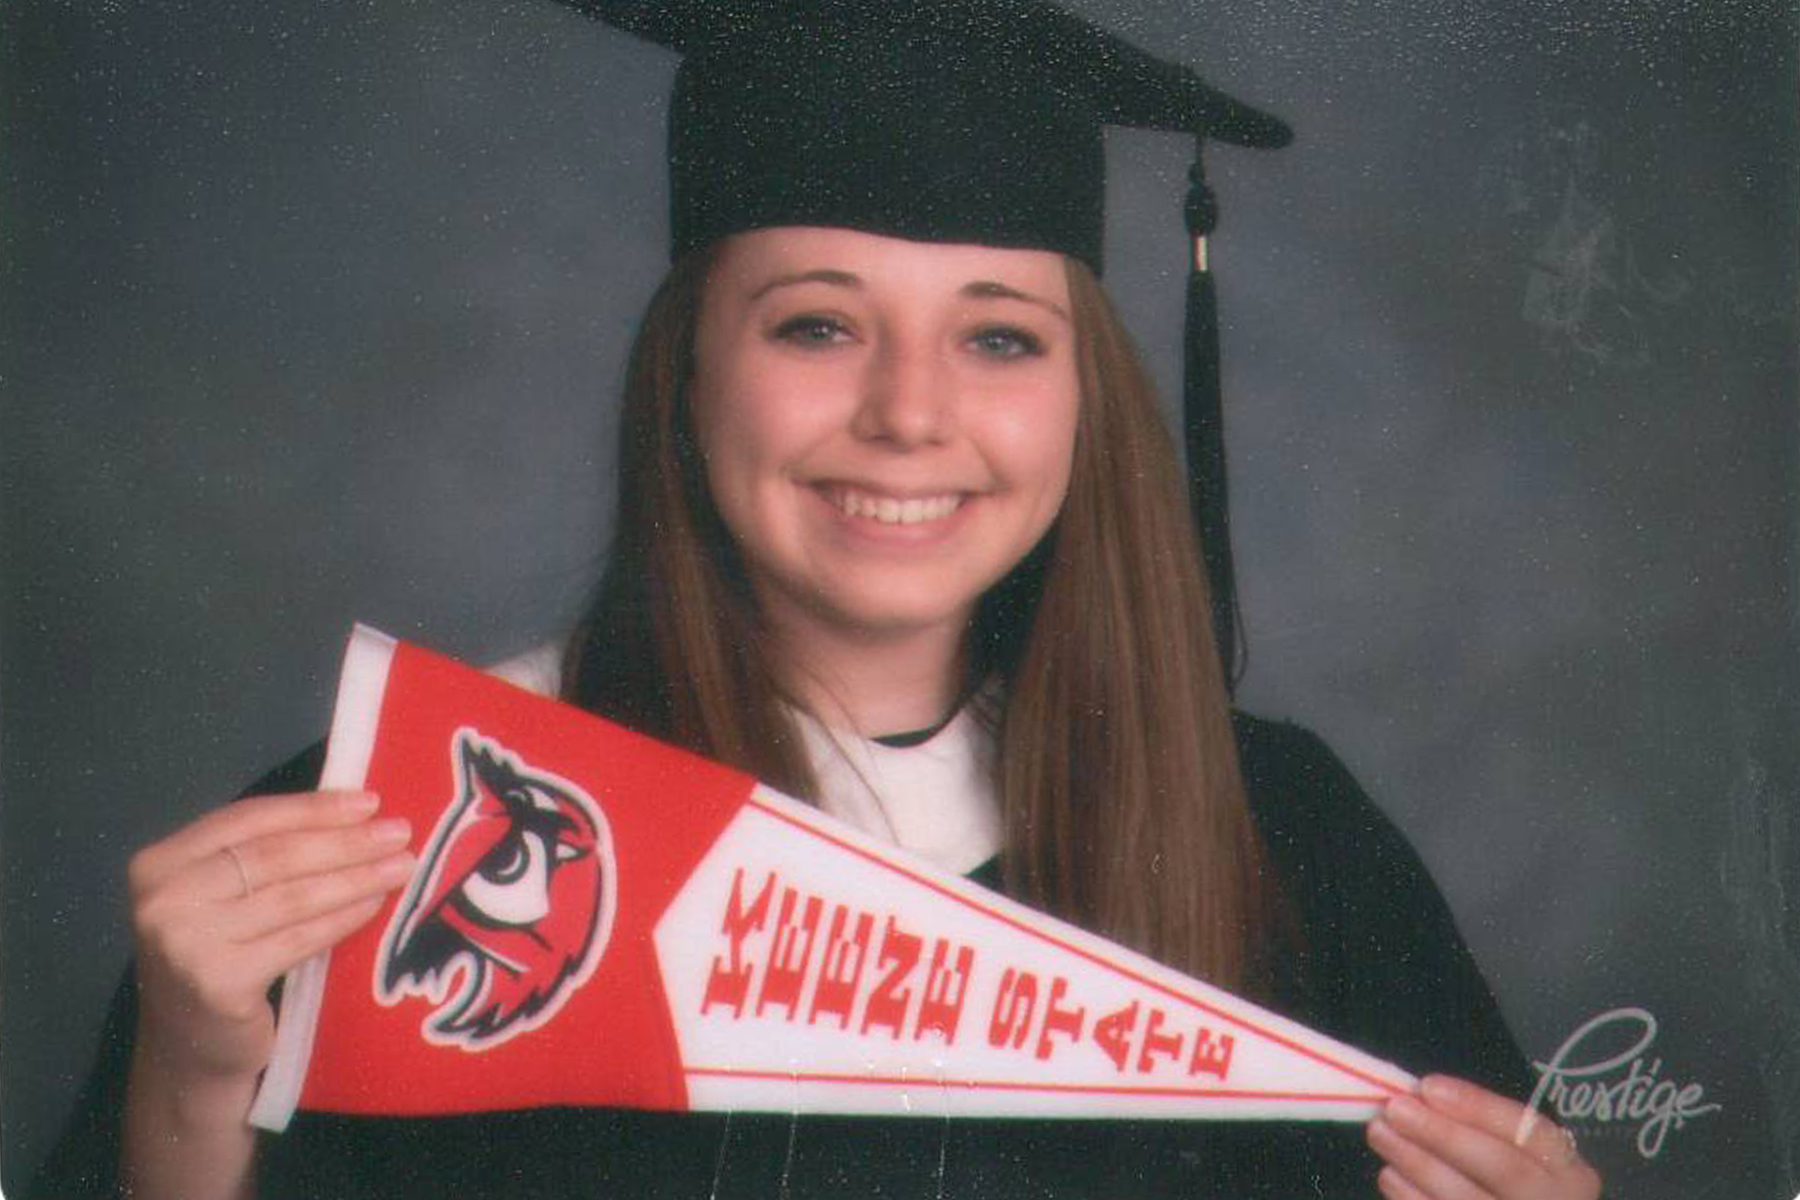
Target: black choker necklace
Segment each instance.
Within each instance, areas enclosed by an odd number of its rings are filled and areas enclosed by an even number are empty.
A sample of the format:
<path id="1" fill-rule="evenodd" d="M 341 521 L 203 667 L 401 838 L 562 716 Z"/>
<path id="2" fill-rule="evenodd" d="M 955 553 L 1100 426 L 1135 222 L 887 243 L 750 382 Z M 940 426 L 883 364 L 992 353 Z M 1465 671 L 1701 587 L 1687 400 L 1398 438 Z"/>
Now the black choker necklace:
<path id="1" fill-rule="evenodd" d="M 872 740 L 886 747 L 900 749 L 915 747 L 929 741 L 945 728 L 955 716 L 955 709 L 951 714 L 935 725 L 919 730 L 876 736 Z"/>

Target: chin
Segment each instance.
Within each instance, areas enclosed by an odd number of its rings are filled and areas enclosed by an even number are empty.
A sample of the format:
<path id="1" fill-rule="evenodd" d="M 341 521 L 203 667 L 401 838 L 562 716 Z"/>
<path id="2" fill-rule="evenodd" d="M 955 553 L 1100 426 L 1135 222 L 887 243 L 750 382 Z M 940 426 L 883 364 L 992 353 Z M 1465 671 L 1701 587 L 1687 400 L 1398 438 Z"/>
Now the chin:
<path id="1" fill-rule="evenodd" d="M 974 609 L 973 603 L 946 606 L 939 595 L 909 603 L 908 598 L 890 591 L 879 595 L 852 597 L 824 597 L 814 611 L 815 616 L 843 631 L 878 640 L 904 638 L 941 630 L 951 630 L 960 635 L 966 628 Z"/>

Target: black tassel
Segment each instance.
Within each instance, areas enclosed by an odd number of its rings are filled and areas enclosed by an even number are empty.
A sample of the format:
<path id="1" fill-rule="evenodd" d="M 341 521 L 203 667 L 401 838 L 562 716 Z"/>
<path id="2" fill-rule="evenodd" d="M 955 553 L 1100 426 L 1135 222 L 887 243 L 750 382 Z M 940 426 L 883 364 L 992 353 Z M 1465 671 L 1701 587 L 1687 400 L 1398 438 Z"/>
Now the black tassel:
<path id="1" fill-rule="evenodd" d="M 1208 236 L 1217 223 L 1217 202 L 1205 181 L 1201 152 L 1202 139 L 1196 138 L 1195 158 L 1189 173 L 1190 187 L 1185 207 L 1187 226 L 1194 243 L 1186 296 L 1183 424 L 1191 510 L 1200 540 L 1210 589 L 1215 642 L 1228 688 L 1235 688 L 1244 668 L 1245 648 L 1240 639 L 1238 606 L 1230 538 L 1216 291 L 1206 258 Z"/>

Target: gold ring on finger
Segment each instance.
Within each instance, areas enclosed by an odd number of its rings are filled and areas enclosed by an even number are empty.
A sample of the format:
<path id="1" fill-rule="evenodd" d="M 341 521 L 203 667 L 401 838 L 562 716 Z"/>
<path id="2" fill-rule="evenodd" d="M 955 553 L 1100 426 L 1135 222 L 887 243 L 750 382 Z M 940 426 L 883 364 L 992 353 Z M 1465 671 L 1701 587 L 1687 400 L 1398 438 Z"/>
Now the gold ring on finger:
<path id="1" fill-rule="evenodd" d="M 235 868 L 241 885 L 240 899 L 247 898 L 253 894 L 255 889 L 246 866 L 240 855 L 234 846 L 227 845 L 222 848 L 222 852 L 231 862 Z"/>

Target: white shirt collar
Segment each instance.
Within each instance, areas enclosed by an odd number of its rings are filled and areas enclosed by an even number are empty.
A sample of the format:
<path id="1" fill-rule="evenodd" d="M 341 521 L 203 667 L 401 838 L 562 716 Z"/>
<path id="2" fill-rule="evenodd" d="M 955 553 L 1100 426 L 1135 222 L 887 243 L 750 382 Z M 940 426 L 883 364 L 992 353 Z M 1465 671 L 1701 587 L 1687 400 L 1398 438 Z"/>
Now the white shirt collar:
<path id="1" fill-rule="evenodd" d="M 961 875 L 991 859 L 1002 847 L 1002 822 L 993 782 L 993 743 L 967 703 L 942 729 L 922 745 L 896 748 L 843 731 L 830 730 L 808 714 L 795 712 L 819 789 L 819 809 Z"/>

